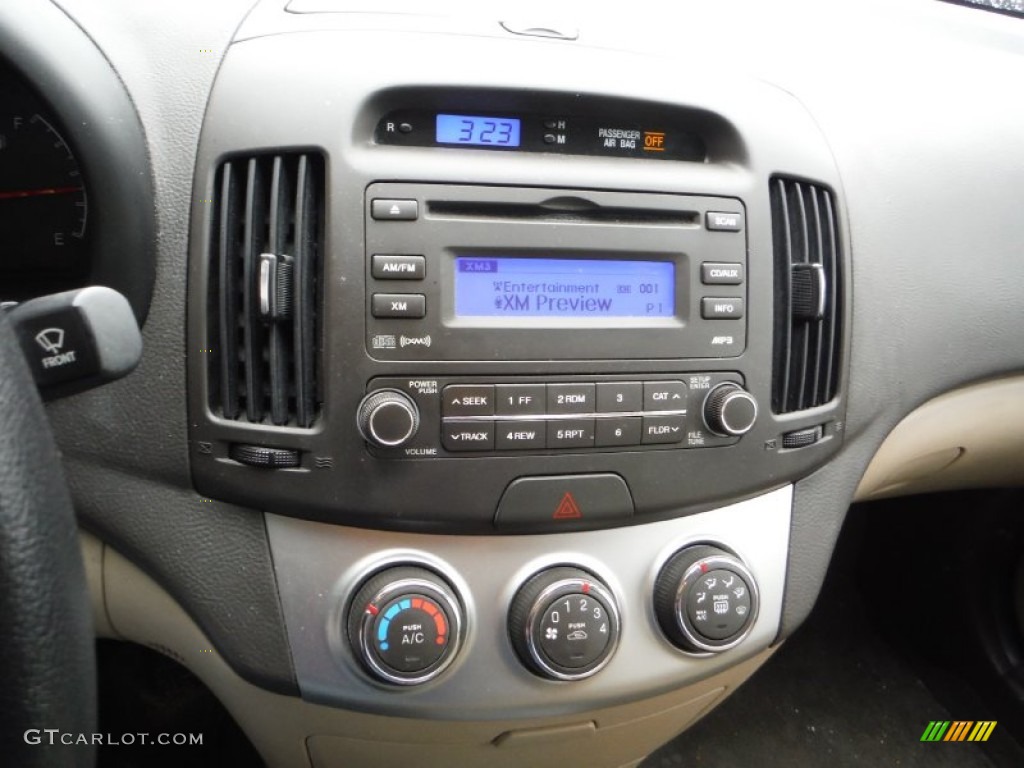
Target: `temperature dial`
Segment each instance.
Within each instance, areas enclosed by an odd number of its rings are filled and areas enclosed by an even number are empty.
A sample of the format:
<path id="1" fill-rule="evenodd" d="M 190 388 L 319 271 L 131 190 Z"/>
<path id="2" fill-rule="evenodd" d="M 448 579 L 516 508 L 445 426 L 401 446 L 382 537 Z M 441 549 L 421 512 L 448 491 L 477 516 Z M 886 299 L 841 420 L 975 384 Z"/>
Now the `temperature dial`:
<path id="1" fill-rule="evenodd" d="M 583 679 L 596 673 L 609 662 L 617 646 L 620 632 L 619 615 L 616 603 L 609 589 L 587 572 L 574 567 L 557 567 L 534 575 L 517 593 L 510 608 L 509 623 L 512 644 L 523 663 L 534 673 L 550 679 L 569 681 Z"/>
<path id="2" fill-rule="evenodd" d="M 415 685 L 427 682 L 443 672 L 456 656 L 461 638 L 462 616 L 458 599 L 444 580 L 429 570 L 413 566 L 388 568 L 368 580 L 357 593 L 351 604 L 348 621 L 349 640 L 367 671 L 382 681 L 399 685 Z"/>
<path id="3" fill-rule="evenodd" d="M 666 637 L 682 650 L 701 653 L 720 652 L 733 647 L 744 639 L 753 625 L 758 609 L 758 593 L 753 576 L 737 557 L 721 549 L 708 545 L 700 545 L 681 550 L 671 557 L 660 572 L 655 583 L 654 600 L 655 614 Z"/>
<path id="4" fill-rule="evenodd" d="M 360 432 L 367 442 L 382 448 L 392 448 L 404 445 L 415 436 L 420 422 L 418 409 L 414 401 L 403 392 L 388 389 L 373 392 L 364 397 L 357 411 L 357 424 Z"/>

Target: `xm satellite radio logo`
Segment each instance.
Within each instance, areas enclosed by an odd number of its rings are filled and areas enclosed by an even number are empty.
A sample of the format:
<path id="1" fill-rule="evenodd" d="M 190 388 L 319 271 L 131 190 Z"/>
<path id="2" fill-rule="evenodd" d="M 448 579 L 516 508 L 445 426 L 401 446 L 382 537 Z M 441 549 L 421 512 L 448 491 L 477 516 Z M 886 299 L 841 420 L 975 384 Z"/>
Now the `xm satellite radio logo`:
<path id="1" fill-rule="evenodd" d="M 930 721 L 921 736 L 920 741 L 925 742 L 936 742 L 940 741 L 951 742 L 981 742 L 988 741 L 996 726 L 998 721 Z"/>

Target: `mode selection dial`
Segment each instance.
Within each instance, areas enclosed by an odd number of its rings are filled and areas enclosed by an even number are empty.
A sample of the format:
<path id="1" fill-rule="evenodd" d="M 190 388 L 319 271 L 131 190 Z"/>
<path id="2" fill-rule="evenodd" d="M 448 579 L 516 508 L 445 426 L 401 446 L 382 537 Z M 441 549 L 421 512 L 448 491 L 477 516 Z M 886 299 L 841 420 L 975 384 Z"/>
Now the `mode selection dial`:
<path id="1" fill-rule="evenodd" d="M 415 436 L 420 424 L 419 410 L 415 402 L 406 394 L 397 390 L 386 389 L 372 392 L 364 397 L 357 410 L 357 425 L 361 434 L 367 442 L 382 448 L 392 448 L 401 446 L 407 443 Z"/>
<path id="2" fill-rule="evenodd" d="M 758 591 L 752 575 L 739 558 L 719 548 L 708 545 L 698 545 L 681 550 L 670 558 L 660 572 L 655 582 L 654 601 L 655 614 L 666 637 L 681 649 L 692 652 L 719 652 L 733 647 L 743 640 L 753 625 L 758 609 Z"/>
<path id="3" fill-rule="evenodd" d="M 736 383 L 723 383 L 711 390 L 706 397 L 703 406 L 703 417 L 706 425 L 713 433 L 723 436 L 740 436 L 746 434 L 754 425 L 758 411 L 757 403 L 754 397 Z"/>
<path id="4" fill-rule="evenodd" d="M 367 581 L 353 598 L 348 615 L 348 636 L 354 651 L 366 670 L 379 680 L 399 685 L 417 685 L 435 678 L 453 661 L 460 645 L 463 620 L 459 601 L 450 586 L 432 571 L 417 566 L 398 566 L 381 571 Z"/>
<path id="5" fill-rule="evenodd" d="M 512 644 L 524 665 L 537 675 L 556 680 L 580 680 L 595 674 L 609 662 L 617 646 L 620 633 L 619 611 L 611 591 L 591 574 L 578 568 L 565 566 L 552 568 L 536 575 L 526 582 L 513 599 L 509 614 L 509 628 Z"/>

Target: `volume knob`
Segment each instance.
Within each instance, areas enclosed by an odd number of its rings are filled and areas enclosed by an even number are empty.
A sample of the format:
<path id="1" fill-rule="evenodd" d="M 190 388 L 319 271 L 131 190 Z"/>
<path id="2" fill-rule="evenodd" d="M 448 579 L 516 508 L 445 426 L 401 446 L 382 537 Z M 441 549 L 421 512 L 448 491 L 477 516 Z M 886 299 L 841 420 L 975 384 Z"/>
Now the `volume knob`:
<path id="1" fill-rule="evenodd" d="M 724 436 L 740 436 L 746 434 L 752 427 L 757 417 L 758 409 L 755 398 L 735 383 L 723 383 L 711 390 L 705 400 L 703 408 L 704 421 L 709 430 L 716 434 Z"/>
<path id="2" fill-rule="evenodd" d="M 382 448 L 393 448 L 406 444 L 414 437 L 419 427 L 419 411 L 414 401 L 407 395 L 397 390 L 386 389 L 373 392 L 364 397 L 357 410 L 357 425 L 361 434 L 367 442 Z"/>

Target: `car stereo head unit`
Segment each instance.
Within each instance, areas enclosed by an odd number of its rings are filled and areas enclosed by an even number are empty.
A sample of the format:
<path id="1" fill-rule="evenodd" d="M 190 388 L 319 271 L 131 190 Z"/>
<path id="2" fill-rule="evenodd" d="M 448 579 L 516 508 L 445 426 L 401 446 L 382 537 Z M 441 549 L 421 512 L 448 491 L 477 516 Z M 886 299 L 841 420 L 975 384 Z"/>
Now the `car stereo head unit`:
<path id="1" fill-rule="evenodd" d="M 367 348 L 372 358 L 383 360 L 483 361 L 490 360 L 719 358 L 739 356 L 745 347 L 746 247 L 743 203 L 731 198 L 497 187 L 380 183 L 370 185 L 366 192 Z"/>

